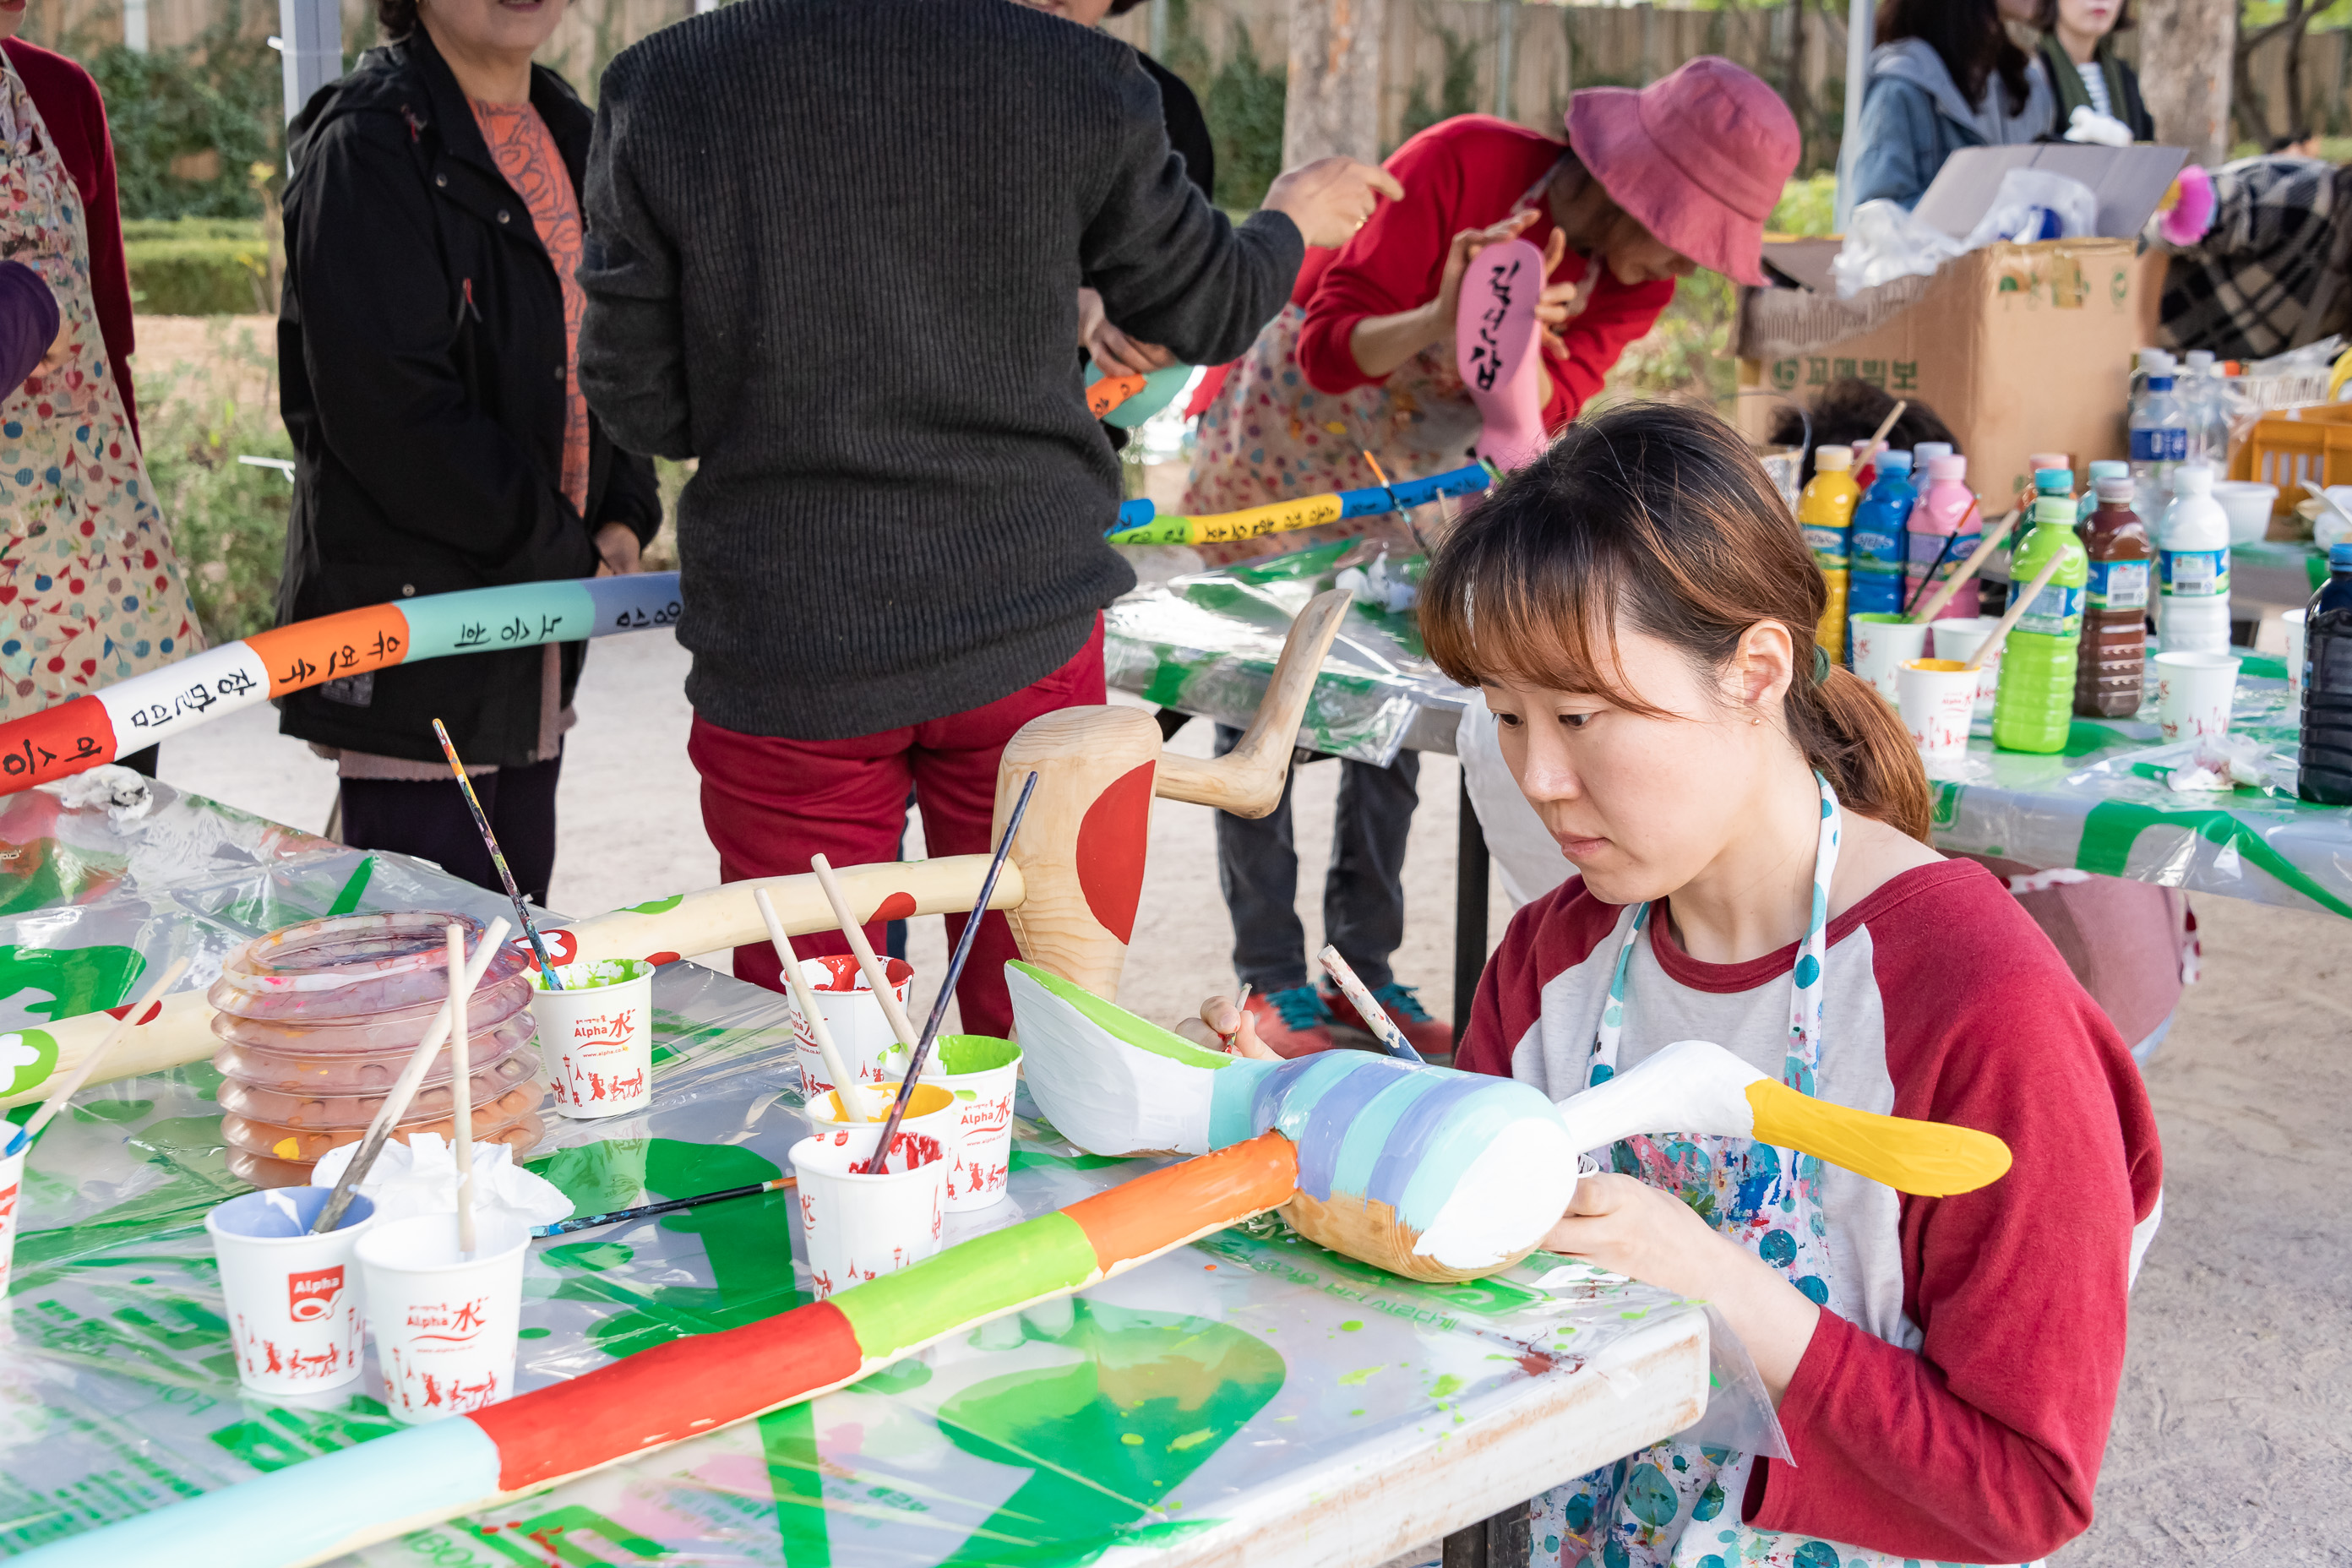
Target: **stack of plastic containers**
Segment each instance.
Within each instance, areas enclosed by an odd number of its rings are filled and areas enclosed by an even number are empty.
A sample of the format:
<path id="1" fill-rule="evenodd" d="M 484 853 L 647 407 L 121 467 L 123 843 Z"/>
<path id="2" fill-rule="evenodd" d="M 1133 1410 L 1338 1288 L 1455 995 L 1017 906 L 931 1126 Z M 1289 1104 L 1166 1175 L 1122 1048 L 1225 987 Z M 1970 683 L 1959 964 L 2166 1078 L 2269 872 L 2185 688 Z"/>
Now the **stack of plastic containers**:
<path id="1" fill-rule="evenodd" d="M 226 1079 L 218 1093 L 230 1171 L 260 1187 L 307 1184 L 315 1163 L 331 1149 L 360 1139 L 447 995 L 445 927 L 454 921 L 465 930 L 469 951 L 483 934 L 480 922 L 457 915 L 406 912 L 335 918 L 292 926 L 248 943 L 230 957 L 208 995 L 221 1044 L 213 1059 Z M 509 946 L 494 958 L 468 1002 L 474 1138 L 512 1145 L 518 1157 L 544 1132 L 538 1110 L 542 1100 L 526 957 Z M 453 1068 L 446 1047 L 433 1063 L 393 1137 L 425 1131 L 448 1138 L 454 1131 Z"/>

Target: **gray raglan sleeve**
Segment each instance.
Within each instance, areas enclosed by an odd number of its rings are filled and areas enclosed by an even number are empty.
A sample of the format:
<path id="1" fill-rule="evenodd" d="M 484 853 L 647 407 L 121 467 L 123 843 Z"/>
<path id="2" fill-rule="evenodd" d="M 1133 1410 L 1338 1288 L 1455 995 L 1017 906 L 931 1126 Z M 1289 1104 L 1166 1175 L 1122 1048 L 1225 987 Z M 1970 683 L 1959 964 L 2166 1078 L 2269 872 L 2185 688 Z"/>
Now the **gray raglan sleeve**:
<path id="1" fill-rule="evenodd" d="M 1087 284 L 1101 292 L 1107 318 L 1134 338 L 1165 345 L 1185 363 L 1215 365 L 1239 357 L 1286 301 L 1304 258 L 1304 242 L 1294 222 L 1281 214 L 1258 211 L 1236 229 L 1192 184 L 1169 142 L 1157 86 L 1130 54 L 1115 84 L 1107 193 L 1083 233 L 1081 262 Z"/>
<path id="2" fill-rule="evenodd" d="M 625 55 L 604 78 L 586 172 L 584 240 L 577 279 L 585 299 L 578 348 L 580 383 L 584 395 L 617 444 L 633 452 L 679 459 L 694 457 L 677 247 L 646 187 L 646 161 L 661 144 L 657 132 L 646 122 L 646 106 L 655 96 L 635 79 Z"/>

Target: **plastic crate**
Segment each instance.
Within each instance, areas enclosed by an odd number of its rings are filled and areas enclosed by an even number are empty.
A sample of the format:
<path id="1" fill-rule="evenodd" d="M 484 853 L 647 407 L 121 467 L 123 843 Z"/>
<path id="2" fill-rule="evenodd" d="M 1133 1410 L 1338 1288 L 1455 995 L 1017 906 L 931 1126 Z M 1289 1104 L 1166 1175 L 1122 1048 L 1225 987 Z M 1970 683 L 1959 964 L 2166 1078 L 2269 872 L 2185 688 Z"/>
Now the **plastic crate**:
<path id="1" fill-rule="evenodd" d="M 2273 515 L 2288 515 L 2306 497 L 2301 484 L 2306 480 L 2322 487 L 2352 483 L 2352 403 L 2312 404 L 2261 416 L 2235 455 L 2230 468 L 2231 478 L 2273 484 L 2279 489 Z"/>

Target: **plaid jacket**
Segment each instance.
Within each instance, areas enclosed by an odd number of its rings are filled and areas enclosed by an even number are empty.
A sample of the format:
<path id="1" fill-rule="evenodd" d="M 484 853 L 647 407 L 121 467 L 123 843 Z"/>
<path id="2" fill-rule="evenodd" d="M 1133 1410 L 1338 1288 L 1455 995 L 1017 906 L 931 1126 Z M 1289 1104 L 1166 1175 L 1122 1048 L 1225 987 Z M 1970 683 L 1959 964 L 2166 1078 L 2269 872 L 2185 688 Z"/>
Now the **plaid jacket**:
<path id="1" fill-rule="evenodd" d="M 2346 205 L 2347 186 L 2334 165 L 2318 160 L 2263 155 L 2232 162 L 2212 172 L 2216 207 L 2212 226 L 2200 245 L 2176 252 L 2168 265 L 2161 301 L 2161 337 L 2168 347 L 2210 349 L 2221 358 L 2261 359 L 2288 348 L 2327 259 L 2333 230 Z"/>

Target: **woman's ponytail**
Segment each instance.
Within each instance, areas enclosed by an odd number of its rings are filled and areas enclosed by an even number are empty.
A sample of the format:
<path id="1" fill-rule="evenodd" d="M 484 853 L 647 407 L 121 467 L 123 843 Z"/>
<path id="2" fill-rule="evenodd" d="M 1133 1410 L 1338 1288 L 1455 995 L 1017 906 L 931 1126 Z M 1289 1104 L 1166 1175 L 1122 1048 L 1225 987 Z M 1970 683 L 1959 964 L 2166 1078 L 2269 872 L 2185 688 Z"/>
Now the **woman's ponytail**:
<path id="1" fill-rule="evenodd" d="M 1924 843 L 1928 841 L 1932 825 L 1932 798 L 1919 754 L 1899 717 L 1871 685 L 1844 668 L 1832 668 L 1826 681 L 1817 686 L 1801 681 L 1783 706 L 1791 735 L 1812 765 L 1827 777 L 1845 807 L 1884 822 Z"/>

